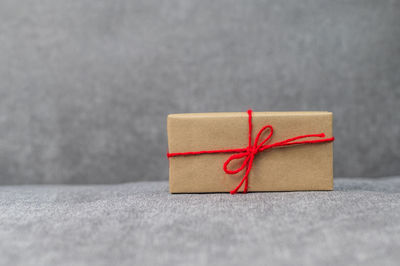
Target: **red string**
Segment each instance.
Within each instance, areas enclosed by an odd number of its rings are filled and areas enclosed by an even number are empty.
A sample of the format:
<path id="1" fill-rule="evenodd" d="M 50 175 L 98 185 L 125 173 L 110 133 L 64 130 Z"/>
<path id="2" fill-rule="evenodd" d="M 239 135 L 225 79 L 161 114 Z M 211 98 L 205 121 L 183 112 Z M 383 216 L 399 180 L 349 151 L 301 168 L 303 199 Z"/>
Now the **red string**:
<path id="1" fill-rule="evenodd" d="M 246 148 L 217 150 L 199 151 L 191 152 L 171 153 L 167 153 L 168 158 L 172 157 L 204 154 L 227 153 L 234 153 L 225 162 L 223 166 L 225 173 L 230 174 L 236 174 L 246 168 L 244 176 L 236 188 L 229 192 L 232 194 L 236 194 L 244 182 L 243 194 L 248 191 L 248 177 L 251 170 L 254 158 L 257 153 L 273 148 L 287 146 L 305 144 L 325 143 L 334 141 L 334 137 L 326 138 L 324 133 L 298 136 L 278 142 L 267 145 L 265 143 L 273 136 L 273 127 L 269 125 L 264 126 L 258 133 L 252 146 L 252 110 L 247 110 L 248 116 L 249 129 L 248 133 L 249 143 Z M 234 160 L 241 159 L 244 158 L 242 165 L 236 169 L 232 170 L 228 169 L 228 165 Z M 269 129 L 269 135 L 259 144 L 259 140 L 263 132 Z M 317 137 L 322 139 L 309 140 L 295 141 L 312 137 Z"/>

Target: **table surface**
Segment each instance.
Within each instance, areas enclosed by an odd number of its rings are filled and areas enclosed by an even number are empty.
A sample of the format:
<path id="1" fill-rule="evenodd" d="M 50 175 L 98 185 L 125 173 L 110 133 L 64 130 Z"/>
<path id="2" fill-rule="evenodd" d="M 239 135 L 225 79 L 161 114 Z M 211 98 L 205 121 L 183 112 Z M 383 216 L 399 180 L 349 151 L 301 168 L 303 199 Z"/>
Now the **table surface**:
<path id="1" fill-rule="evenodd" d="M 144 182 L 113 185 L 98 185 L 82 186 L 60 185 L 8 186 L 0 187 L 0 265 L 202 265 L 241 265 L 245 264 L 260 265 L 336 265 L 345 264 L 382 265 L 396 265 L 400 259 L 400 176 L 375 179 L 351 178 L 335 178 L 335 191 L 327 192 L 290 192 L 256 193 L 233 195 L 220 193 L 212 194 L 168 194 L 168 182 Z"/>

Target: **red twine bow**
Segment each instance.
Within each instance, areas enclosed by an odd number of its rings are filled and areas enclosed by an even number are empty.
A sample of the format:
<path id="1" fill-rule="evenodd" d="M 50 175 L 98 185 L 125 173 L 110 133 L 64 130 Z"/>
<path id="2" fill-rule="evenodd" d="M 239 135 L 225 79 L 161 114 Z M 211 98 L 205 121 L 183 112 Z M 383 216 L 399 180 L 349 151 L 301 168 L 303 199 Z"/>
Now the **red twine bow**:
<path id="1" fill-rule="evenodd" d="M 188 152 L 176 153 L 167 153 L 168 158 L 177 156 L 198 155 L 203 154 L 226 153 L 234 153 L 225 162 L 222 169 L 228 174 L 236 174 L 246 168 L 245 174 L 244 176 L 236 188 L 229 192 L 233 194 L 237 193 L 241 186 L 245 183 L 243 193 L 248 192 L 248 177 L 251 170 L 254 158 L 256 154 L 271 148 L 303 144 L 325 143 L 334 141 L 334 137 L 326 138 L 324 133 L 298 136 L 278 142 L 267 145 L 266 142 L 273 136 L 273 128 L 271 125 L 267 125 L 260 129 L 255 139 L 254 144 L 252 144 L 252 110 L 247 110 L 248 116 L 249 130 L 248 135 L 249 143 L 246 148 L 202 151 Z M 241 159 L 245 158 L 241 166 L 234 170 L 228 169 L 228 165 L 234 160 Z M 269 134 L 260 144 L 259 141 L 262 133 L 269 128 Z M 308 138 L 310 137 L 317 137 L 322 139 L 295 141 L 302 139 Z"/>

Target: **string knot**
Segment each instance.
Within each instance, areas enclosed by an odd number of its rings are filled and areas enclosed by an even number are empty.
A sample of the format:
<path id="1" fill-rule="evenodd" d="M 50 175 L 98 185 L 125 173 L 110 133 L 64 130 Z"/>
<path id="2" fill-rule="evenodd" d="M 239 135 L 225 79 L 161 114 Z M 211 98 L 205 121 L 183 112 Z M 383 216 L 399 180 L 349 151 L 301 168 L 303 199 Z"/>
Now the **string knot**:
<path id="1" fill-rule="evenodd" d="M 252 146 L 247 148 L 247 152 L 250 154 L 256 155 L 258 153 L 257 148 L 257 147 Z"/>

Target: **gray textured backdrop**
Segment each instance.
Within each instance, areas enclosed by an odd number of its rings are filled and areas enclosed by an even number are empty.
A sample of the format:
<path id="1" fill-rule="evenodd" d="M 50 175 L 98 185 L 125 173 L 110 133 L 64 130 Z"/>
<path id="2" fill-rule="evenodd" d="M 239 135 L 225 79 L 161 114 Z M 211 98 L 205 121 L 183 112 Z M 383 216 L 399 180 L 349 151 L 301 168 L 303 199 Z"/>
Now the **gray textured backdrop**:
<path id="1" fill-rule="evenodd" d="M 112 183 L 139 180 L 167 180 L 167 164 L 166 155 L 166 114 L 179 112 L 244 111 L 251 107 L 257 110 L 333 110 L 335 117 L 334 133 L 337 139 L 335 146 L 335 176 L 375 176 L 400 174 L 400 118 L 400 1 L 349 0 L 345 1 L 318 0 L 304 1 L 197 1 L 193 0 L 171 1 L 106 1 L 63 1 L 59 0 L 33 1 L 0 0 L 0 184 L 43 183 Z"/>

